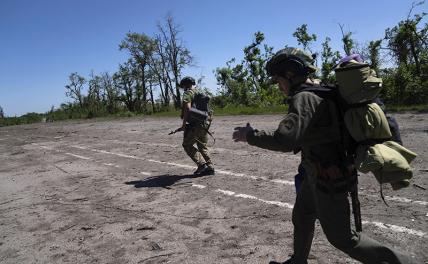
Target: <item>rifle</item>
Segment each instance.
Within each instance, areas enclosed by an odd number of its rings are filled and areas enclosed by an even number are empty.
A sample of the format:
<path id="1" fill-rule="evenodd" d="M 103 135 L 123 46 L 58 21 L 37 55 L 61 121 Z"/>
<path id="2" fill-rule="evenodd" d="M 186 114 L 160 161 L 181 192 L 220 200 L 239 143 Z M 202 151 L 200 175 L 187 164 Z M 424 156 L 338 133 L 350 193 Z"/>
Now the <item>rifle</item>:
<path id="1" fill-rule="evenodd" d="M 170 135 L 174 134 L 178 132 L 180 132 L 184 130 L 182 127 L 180 127 L 175 130 L 171 131 L 168 135 Z"/>
<path id="2" fill-rule="evenodd" d="M 349 191 L 351 197 L 352 207 L 352 211 L 354 216 L 355 228 L 357 232 L 361 232 L 362 230 L 362 223 L 360 206 L 360 202 L 358 198 L 358 181 Z M 356 171 L 354 170 L 354 175 L 358 180 L 358 175 Z"/>

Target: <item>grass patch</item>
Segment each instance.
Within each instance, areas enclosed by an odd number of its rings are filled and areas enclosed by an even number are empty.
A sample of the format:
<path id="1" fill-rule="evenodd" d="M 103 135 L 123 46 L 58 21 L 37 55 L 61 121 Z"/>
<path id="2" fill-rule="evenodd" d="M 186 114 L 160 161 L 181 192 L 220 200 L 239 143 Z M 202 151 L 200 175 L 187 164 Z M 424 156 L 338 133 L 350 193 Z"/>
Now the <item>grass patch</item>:
<path id="1" fill-rule="evenodd" d="M 282 114 L 286 113 L 288 109 L 288 105 L 276 105 L 278 106 L 260 107 L 255 107 L 233 106 L 228 106 L 224 108 L 214 109 L 214 115 L 216 116 L 241 115 L 248 115 L 269 114 Z"/>

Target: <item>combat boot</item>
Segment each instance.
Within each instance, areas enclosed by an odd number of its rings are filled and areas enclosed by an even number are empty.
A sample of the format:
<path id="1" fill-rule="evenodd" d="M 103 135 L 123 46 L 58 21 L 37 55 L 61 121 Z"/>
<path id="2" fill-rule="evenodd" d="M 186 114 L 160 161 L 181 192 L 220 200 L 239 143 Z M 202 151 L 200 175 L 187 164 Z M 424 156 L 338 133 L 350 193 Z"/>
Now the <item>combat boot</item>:
<path id="1" fill-rule="evenodd" d="M 282 262 L 270 261 L 269 264 L 294 264 L 295 262 L 293 260 L 293 255 L 292 257 L 284 262 Z M 308 263 L 306 262 L 305 262 L 306 264 Z"/>
<path id="2" fill-rule="evenodd" d="M 206 165 L 206 167 L 199 172 L 201 173 L 197 174 L 203 176 L 208 175 L 214 175 L 215 173 L 215 171 L 213 167 L 211 166 Z"/>
<path id="3" fill-rule="evenodd" d="M 205 171 L 208 166 L 204 163 L 204 164 L 199 165 L 197 169 L 194 171 L 193 175 L 200 175 L 200 174 L 204 169 Z"/>

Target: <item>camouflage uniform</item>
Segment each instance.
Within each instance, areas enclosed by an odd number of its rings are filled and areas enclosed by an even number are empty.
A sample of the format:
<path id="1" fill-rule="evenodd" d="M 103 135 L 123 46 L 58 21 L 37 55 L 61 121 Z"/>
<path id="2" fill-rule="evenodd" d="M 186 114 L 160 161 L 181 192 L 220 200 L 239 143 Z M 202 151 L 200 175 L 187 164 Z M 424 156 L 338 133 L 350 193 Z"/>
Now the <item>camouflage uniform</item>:
<path id="1" fill-rule="evenodd" d="M 213 167 L 211 159 L 209 155 L 207 144 L 208 140 L 208 136 L 209 122 L 201 124 L 187 124 L 184 133 L 183 141 L 182 145 L 184 149 L 187 154 L 199 167 L 205 164 L 211 168 Z M 184 91 L 182 98 L 183 98 L 183 103 L 191 103 L 195 94 L 199 92 L 196 88 L 192 88 Z M 194 145 L 196 144 L 197 148 Z"/>
<path id="2" fill-rule="evenodd" d="M 314 233 L 315 220 L 318 219 L 325 234 L 330 243 L 353 258 L 364 263 L 412 263 L 410 258 L 362 234 L 352 230 L 351 225 L 350 208 L 347 191 L 326 192 L 319 186 L 325 186 L 331 190 L 335 189 L 340 181 L 347 181 L 344 178 L 332 181 L 320 180 L 320 167 L 327 167 L 332 164 L 343 165 L 343 150 L 340 130 L 337 121 L 337 109 L 333 102 L 323 99 L 312 92 L 306 91 L 289 94 L 289 112 L 280 123 L 278 129 L 272 132 L 259 131 L 255 130 L 247 133 L 247 140 L 249 144 L 271 150 L 288 152 L 292 151 L 296 152 L 301 151 L 302 159 L 302 164 L 306 172 L 300 191 L 297 195 L 292 215 L 292 220 L 294 227 L 294 255 L 290 263 L 306 263 L 310 250 Z M 296 91 L 303 89 L 311 85 L 303 84 Z"/>

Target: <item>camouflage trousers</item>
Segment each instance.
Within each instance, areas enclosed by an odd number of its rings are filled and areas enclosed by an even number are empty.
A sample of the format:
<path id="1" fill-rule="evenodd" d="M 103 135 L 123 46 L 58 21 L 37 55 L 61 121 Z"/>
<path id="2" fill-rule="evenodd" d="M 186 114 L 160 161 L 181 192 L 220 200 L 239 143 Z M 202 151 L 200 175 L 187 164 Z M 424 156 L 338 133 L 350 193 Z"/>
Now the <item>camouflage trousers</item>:
<path id="1" fill-rule="evenodd" d="M 200 125 L 187 125 L 184 134 L 182 146 L 189 157 L 199 166 L 205 164 L 212 167 L 212 162 L 209 154 L 207 145 L 208 141 L 208 135 L 206 126 Z M 193 146 L 196 144 L 197 147 Z"/>
<path id="2" fill-rule="evenodd" d="M 306 175 L 296 199 L 292 214 L 292 220 L 294 227 L 294 249 L 293 264 L 307 263 L 307 260 L 311 246 L 314 233 L 315 221 L 317 218 L 328 240 L 333 246 L 347 254 L 352 258 L 364 263 L 372 264 L 379 263 L 397 264 L 404 263 L 414 263 L 411 258 L 390 247 L 383 244 L 359 232 L 354 231 L 351 226 L 351 216 L 350 205 L 347 192 L 339 193 L 327 193 L 321 190 L 317 186 L 317 177 L 313 169 L 311 173 L 311 166 L 305 166 Z"/>

